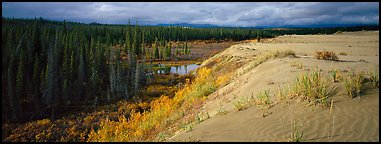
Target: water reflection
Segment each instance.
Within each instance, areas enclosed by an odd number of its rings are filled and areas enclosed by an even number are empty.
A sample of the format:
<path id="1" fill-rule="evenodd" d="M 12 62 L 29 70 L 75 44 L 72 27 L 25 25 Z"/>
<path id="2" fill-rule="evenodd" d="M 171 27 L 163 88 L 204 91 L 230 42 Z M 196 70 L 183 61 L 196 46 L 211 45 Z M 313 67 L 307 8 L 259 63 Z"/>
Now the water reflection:
<path id="1" fill-rule="evenodd" d="M 156 72 L 158 74 L 172 73 L 176 73 L 181 75 L 182 74 L 186 74 L 198 68 L 201 65 L 193 64 L 178 66 L 167 66 L 163 64 L 159 64 L 157 65 L 158 69 Z"/>

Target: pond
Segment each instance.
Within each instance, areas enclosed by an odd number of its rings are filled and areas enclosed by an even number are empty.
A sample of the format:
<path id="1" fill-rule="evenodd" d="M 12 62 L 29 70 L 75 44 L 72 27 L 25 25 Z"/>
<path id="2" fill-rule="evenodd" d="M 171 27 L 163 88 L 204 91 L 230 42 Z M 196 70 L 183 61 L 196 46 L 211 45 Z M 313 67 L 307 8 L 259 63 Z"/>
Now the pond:
<path id="1" fill-rule="evenodd" d="M 193 71 L 199 67 L 200 65 L 195 64 L 191 64 L 178 66 L 167 66 L 163 64 L 159 64 L 154 66 L 158 68 L 157 69 L 156 73 L 160 74 L 171 73 L 176 73 L 180 75 L 190 73 L 188 72 Z"/>

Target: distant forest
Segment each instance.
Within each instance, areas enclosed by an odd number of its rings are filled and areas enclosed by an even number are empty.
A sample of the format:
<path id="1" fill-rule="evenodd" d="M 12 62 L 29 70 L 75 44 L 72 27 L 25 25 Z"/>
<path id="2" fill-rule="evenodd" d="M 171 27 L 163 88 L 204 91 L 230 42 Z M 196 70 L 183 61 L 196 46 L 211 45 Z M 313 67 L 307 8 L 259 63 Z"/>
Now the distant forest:
<path id="1" fill-rule="evenodd" d="M 172 60 L 176 56 L 189 54 L 188 40 L 232 40 L 237 41 L 251 39 L 271 38 L 287 34 L 296 34 L 300 35 L 311 34 L 332 34 L 339 31 L 379 30 L 379 25 L 370 25 L 346 27 L 324 28 L 263 29 L 245 28 L 194 28 L 175 26 L 139 26 L 137 21 L 132 24 L 122 25 L 85 24 L 73 22 L 63 22 L 47 20 L 40 18 L 28 19 L 2 18 L 2 123 L 21 122 L 48 117 L 52 117 L 68 109 L 85 105 L 90 106 L 95 106 L 123 99 L 132 100 L 147 83 L 152 77 L 150 61 Z"/>

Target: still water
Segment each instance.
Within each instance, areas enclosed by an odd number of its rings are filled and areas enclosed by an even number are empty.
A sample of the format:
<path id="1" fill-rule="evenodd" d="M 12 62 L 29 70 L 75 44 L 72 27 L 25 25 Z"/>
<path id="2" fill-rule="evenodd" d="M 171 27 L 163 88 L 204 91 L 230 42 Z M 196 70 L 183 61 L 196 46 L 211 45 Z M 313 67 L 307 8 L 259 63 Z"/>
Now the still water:
<path id="1" fill-rule="evenodd" d="M 171 73 L 175 73 L 180 74 L 180 75 L 189 73 L 189 72 L 194 70 L 200 66 L 200 65 L 195 64 L 191 64 L 179 66 L 167 66 L 163 64 L 159 64 L 158 66 L 157 64 L 158 70 L 156 72 L 159 74 Z"/>

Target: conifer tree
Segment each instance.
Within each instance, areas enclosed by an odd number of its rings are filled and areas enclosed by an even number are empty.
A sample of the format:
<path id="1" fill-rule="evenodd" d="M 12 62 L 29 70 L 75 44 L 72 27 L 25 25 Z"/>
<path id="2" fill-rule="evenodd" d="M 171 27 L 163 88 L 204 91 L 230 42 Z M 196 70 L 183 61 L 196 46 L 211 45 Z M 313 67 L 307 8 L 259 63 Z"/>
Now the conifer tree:
<path id="1" fill-rule="evenodd" d="M 189 55 L 187 54 L 189 54 L 189 50 L 187 40 L 185 43 L 185 54 Z"/>
<path id="2" fill-rule="evenodd" d="M 15 80 L 13 74 L 13 69 L 14 65 L 13 58 L 11 58 L 8 70 L 8 80 L 8 96 L 11 116 L 11 120 L 17 120 L 18 116 L 18 114 L 17 114 L 19 110 L 18 111 L 19 105 L 19 99 L 16 98 L 14 94 L 14 86 Z"/>
<path id="3" fill-rule="evenodd" d="M 22 49 L 19 57 L 20 59 L 19 58 L 19 63 L 17 72 L 16 77 L 16 96 L 15 98 L 19 100 L 23 99 L 24 93 L 24 66 L 23 62 L 24 56 L 24 50 Z M 17 107 L 19 107 L 18 105 Z"/>
<path id="4" fill-rule="evenodd" d="M 167 47 L 166 56 L 167 54 L 167 60 L 170 60 L 171 58 L 171 40 L 169 39 Z"/>
<path id="5" fill-rule="evenodd" d="M 141 49 L 142 55 L 143 57 L 141 58 L 145 59 L 146 54 L 145 45 L 145 37 L 143 36 L 145 36 L 143 32 L 142 36 L 142 40 Z"/>
<path id="6" fill-rule="evenodd" d="M 46 89 L 44 92 L 44 104 L 48 106 L 48 108 L 52 110 L 52 117 L 54 117 L 54 95 L 57 87 L 56 86 L 56 76 L 57 64 L 56 59 L 55 50 L 58 44 L 58 32 L 57 30 L 56 35 L 54 41 L 54 45 L 50 46 L 48 50 L 48 60 L 46 72 L 46 79 L 45 77 L 46 83 Z"/>
<path id="7" fill-rule="evenodd" d="M 155 39 L 154 48 L 155 46 L 154 55 L 155 57 L 153 58 L 158 59 L 160 58 L 159 55 L 159 50 L 158 41 L 156 37 Z"/>
<path id="8" fill-rule="evenodd" d="M 134 87 L 135 85 L 134 90 L 134 95 L 136 96 L 138 94 L 138 90 L 140 87 L 139 80 L 140 82 L 141 75 L 141 71 L 140 71 L 141 69 L 139 65 L 140 64 L 136 64 L 135 74 Z"/>
<path id="9" fill-rule="evenodd" d="M 35 61 L 33 68 L 34 68 L 33 70 L 32 83 L 34 87 L 33 88 L 33 94 L 32 101 L 34 102 L 35 110 L 39 110 L 39 101 L 38 101 L 40 93 L 40 75 L 42 67 L 41 69 L 40 64 L 40 58 L 39 60 L 38 55 L 36 52 L 35 57 L 34 63 Z"/>
<path id="10" fill-rule="evenodd" d="M 141 46 L 140 42 L 139 29 L 137 24 L 139 23 L 136 22 L 134 34 L 134 39 L 133 43 L 134 55 L 135 53 L 138 57 L 139 58 L 141 57 L 140 44 Z"/>

